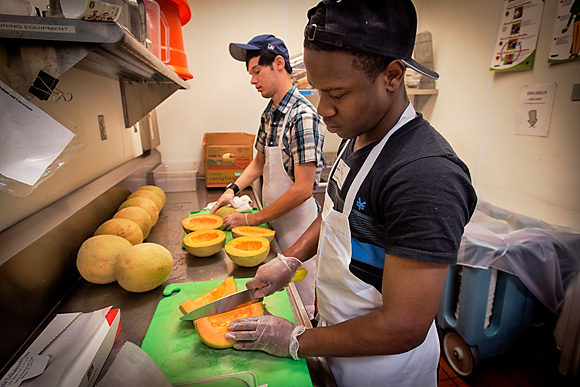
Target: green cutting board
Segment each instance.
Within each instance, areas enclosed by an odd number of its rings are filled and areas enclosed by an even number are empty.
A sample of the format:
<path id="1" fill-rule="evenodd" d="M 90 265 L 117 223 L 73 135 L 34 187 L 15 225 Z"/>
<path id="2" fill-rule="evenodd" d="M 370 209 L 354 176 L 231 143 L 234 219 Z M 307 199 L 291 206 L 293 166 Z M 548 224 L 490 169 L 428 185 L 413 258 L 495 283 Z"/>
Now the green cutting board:
<path id="1" fill-rule="evenodd" d="M 142 344 L 142 348 L 150 355 L 173 384 L 193 380 L 245 371 L 249 371 L 256 375 L 259 385 L 266 384 L 270 387 L 312 386 L 305 358 L 298 361 L 289 358 L 279 358 L 260 351 L 242 351 L 231 348 L 225 349 L 210 348 L 202 342 L 195 330 L 192 322 L 179 320 L 182 315 L 178 306 L 187 300 L 197 298 L 218 285 L 223 281 L 202 281 L 200 282 L 177 283 L 166 286 L 163 292 L 165 297 L 159 303 Z M 294 322 L 291 308 L 286 289 L 265 298 L 263 302 L 270 313 Z M 236 279 L 238 289 L 243 290 L 248 279 Z"/>

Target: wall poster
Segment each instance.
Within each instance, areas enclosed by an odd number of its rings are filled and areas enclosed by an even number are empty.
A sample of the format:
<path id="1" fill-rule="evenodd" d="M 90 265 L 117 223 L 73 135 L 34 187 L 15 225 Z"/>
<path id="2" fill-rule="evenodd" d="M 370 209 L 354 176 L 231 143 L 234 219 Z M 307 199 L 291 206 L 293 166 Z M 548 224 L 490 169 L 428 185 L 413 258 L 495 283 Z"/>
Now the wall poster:
<path id="1" fill-rule="evenodd" d="M 551 83 L 542 85 L 523 85 L 521 90 L 517 116 L 517 123 L 515 131 L 516 134 L 535 136 L 547 137 L 550 125 L 552 110 L 557 83 Z"/>
<path id="2" fill-rule="evenodd" d="M 549 63 L 579 60 L 580 42 L 580 0 L 561 0 L 558 5 L 552 40 L 550 50 L 550 55 L 548 59 Z"/>
<path id="3" fill-rule="evenodd" d="M 533 65 L 536 49 L 537 40 L 543 12 L 544 1 L 540 0 L 504 0 L 497 38 L 490 69 L 494 71 L 523 70 L 530 70 Z"/>

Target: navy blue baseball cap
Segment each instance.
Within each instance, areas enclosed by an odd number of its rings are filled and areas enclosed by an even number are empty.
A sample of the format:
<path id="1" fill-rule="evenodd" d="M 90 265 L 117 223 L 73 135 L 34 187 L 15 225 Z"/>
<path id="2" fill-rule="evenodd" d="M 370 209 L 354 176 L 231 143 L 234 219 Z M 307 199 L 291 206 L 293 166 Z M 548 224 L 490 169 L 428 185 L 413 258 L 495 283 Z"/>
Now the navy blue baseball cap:
<path id="1" fill-rule="evenodd" d="M 229 52 L 233 58 L 239 61 L 246 62 L 247 55 L 248 51 L 260 51 L 264 50 L 269 51 L 284 58 L 286 70 L 290 73 L 292 72 L 292 68 L 290 64 L 289 55 L 287 48 L 283 41 L 273 35 L 264 34 L 266 35 L 260 35 L 253 38 L 246 44 L 236 43 L 230 43 L 229 48 Z"/>
<path id="2" fill-rule="evenodd" d="M 306 39 L 347 49 L 352 49 L 401 60 L 406 66 L 432 79 L 438 79 L 439 75 L 416 61 L 412 57 L 415 42 L 417 25 L 417 16 L 415 8 L 411 0 L 324 0 L 308 11 L 308 22 L 303 33 Z"/>

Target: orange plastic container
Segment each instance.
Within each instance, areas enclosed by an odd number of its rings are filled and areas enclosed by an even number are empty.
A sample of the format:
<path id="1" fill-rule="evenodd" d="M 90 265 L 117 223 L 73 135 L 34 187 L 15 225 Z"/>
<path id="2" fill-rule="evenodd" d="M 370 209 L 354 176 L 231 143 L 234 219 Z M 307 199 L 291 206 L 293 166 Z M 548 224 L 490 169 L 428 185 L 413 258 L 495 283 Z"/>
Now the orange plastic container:
<path id="1" fill-rule="evenodd" d="M 184 47 L 182 31 L 181 27 L 189 21 L 191 17 L 191 11 L 187 0 L 157 0 L 158 3 L 169 25 L 169 48 L 163 42 L 165 41 L 162 30 L 161 44 L 162 57 L 169 57 L 167 64 L 178 76 L 185 80 L 193 79 L 193 75 L 189 72 L 187 64 L 187 58 Z"/>

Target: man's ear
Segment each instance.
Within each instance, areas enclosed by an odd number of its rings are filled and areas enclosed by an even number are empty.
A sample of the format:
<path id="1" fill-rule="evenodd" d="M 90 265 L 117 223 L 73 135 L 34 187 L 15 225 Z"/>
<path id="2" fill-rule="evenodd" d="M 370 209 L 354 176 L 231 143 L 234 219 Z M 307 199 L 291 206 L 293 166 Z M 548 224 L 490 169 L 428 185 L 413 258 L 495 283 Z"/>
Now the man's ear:
<path id="1" fill-rule="evenodd" d="M 284 58 L 280 55 L 279 55 L 275 57 L 273 64 L 277 70 L 284 70 L 285 68 L 285 62 Z"/>
<path id="2" fill-rule="evenodd" d="M 383 79 L 385 83 L 385 87 L 387 91 L 392 92 L 396 91 L 401 85 L 404 81 L 404 76 L 406 67 L 403 62 L 397 59 L 390 62 L 387 67 L 382 73 Z"/>

